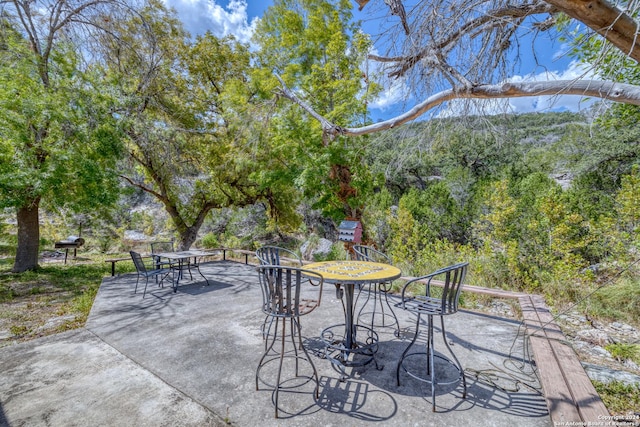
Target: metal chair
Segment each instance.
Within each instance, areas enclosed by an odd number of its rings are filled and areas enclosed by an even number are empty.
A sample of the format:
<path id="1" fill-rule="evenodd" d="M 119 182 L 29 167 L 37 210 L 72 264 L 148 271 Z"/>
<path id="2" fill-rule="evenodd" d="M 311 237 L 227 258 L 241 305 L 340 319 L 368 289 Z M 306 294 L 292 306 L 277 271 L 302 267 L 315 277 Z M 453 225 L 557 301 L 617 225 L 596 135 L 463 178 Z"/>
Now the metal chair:
<path id="1" fill-rule="evenodd" d="M 170 252 L 174 252 L 174 248 L 173 241 L 162 241 L 158 242 L 154 242 L 150 243 L 151 253 L 153 257 L 156 267 L 156 268 L 160 268 L 164 265 L 171 265 L 171 261 L 162 261 L 161 257 L 153 256 L 153 255 L 157 253 Z"/>
<path id="2" fill-rule="evenodd" d="M 294 261 L 288 261 L 298 267 L 302 267 L 302 258 L 293 251 L 281 247 L 273 246 L 263 246 L 256 250 L 256 255 L 261 265 L 282 265 L 281 258 L 287 258 Z"/>
<path id="3" fill-rule="evenodd" d="M 145 278 L 145 287 L 143 293 L 143 299 L 146 294 L 147 285 L 150 277 L 155 277 L 162 276 L 160 283 L 161 284 L 165 277 L 169 274 L 171 270 L 163 268 L 148 269 L 140 254 L 134 251 L 130 251 L 131 256 L 137 272 L 137 276 L 136 285 L 134 291 L 136 294 L 138 284 L 141 276 Z"/>
<path id="4" fill-rule="evenodd" d="M 435 387 L 439 384 L 453 384 L 461 380 L 463 385 L 463 392 L 462 399 L 466 398 L 467 385 L 462 366 L 449 345 L 446 336 L 444 321 L 444 316 L 451 315 L 458 311 L 458 302 L 464 279 L 467 271 L 468 263 L 460 263 L 446 267 L 424 276 L 416 278 L 406 283 L 402 290 L 400 307 L 417 315 L 415 334 L 410 344 L 403 352 L 397 367 L 396 376 L 398 387 L 400 383 L 400 371 L 401 367 L 413 378 L 431 384 L 432 404 L 432 412 L 436 411 L 435 396 Z M 434 315 L 440 317 L 442 336 L 445 344 L 455 363 L 441 355 L 436 355 L 434 351 L 434 330 L 433 319 Z M 454 367 L 458 372 L 458 377 L 450 381 L 437 381 L 434 358 L 439 358 Z M 404 363 L 406 359 L 418 355 L 426 355 L 427 361 L 426 378 L 408 370 Z M 419 334 L 421 319 L 423 315 L 428 317 L 426 351 L 408 353 L 410 349 L 415 343 Z M 434 279 L 443 281 L 440 297 L 433 296 L 432 282 Z"/>
<path id="5" fill-rule="evenodd" d="M 256 390 L 259 390 L 259 384 L 262 383 L 274 389 L 272 397 L 275 407 L 275 418 L 279 415 L 278 399 L 280 390 L 294 387 L 283 387 L 281 382 L 284 358 L 294 358 L 295 370 L 295 377 L 306 377 L 300 374 L 299 361 L 307 361 L 314 372 L 306 378 L 315 382 L 315 398 L 319 398 L 319 380 L 317 372 L 307 350 L 303 345 L 301 328 L 299 318 L 311 312 L 320 305 L 322 292 L 323 277 L 317 273 L 293 267 L 270 265 L 264 265 L 257 268 L 263 297 L 262 310 L 266 315 L 275 321 L 275 332 L 265 337 L 267 341 L 264 353 L 259 362 L 256 372 Z M 262 369 L 272 361 L 279 361 L 275 383 L 271 384 L 265 381 L 260 375 Z M 304 276 L 311 277 L 318 282 L 319 286 L 305 286 Z M 288 323 L 290 331 L 286 332 Z M 279 348 L 274 344 L 280 342 Z M 291 348 L 287 349 L 288 342 Z"/>
<path id="6" fill-rule="evenodd" d="M 169 252 L 175 252 L 174 245 L 174 241 L 159 241 L 150 243 L 152 257 L 154 258 L 155 267 L 158 269 L 167 267 L 178 271 L 180 278 L 183 270 L 188 270 L 190 276 L 190 280 L 193 280 L 191 269 L 191 264 L 190 260 L 178 263 L 174 261 L 168 260 L 162 260 L 163 257 L 153 256 L 158 253 Z"/>
<path id="7" fill-rule="evenodd" d="M 388 293 L 391 288 L 391 282 L 383 282 L 379 283 L 370 283 L 366 298 L 358 313 L 358 319 L 364 315 L 371 315 L 371 327 L 381 326 L 386 327 L 385 322 L 386 318 L 391 318 L 396 327 L 395 335 L 400 336 L 400 325 L 396 315 L 391 306 L 388 300 Z M 385 254 L 369 246 L 357 245 L 352 246 L 356 260 L 383 263 L 392 265 L 391 259 Z M 381 324 L 375 324 L 378 308 L 380 312 Z M 371 302 L 374 308 L 370 311 L 362 312 Z M 356 298 L 356 302 L 360 298 L 363 288 L 361 288 Z"/>
<path id="8" fill-rule="evenodd" d="M 281 247 L 273 246 L 262 246 L 256 250 L 255 255 L 261 265 L 282 265 L 283 258 L 290 259 L 289 263 L 293 263 L 295 267 L 302 267 L 302 260 L 295 252 Z M 262 328 L 263 337 L 265 340 L 271 329 L 274 319 L 272 316 L 266 315 Z"/>

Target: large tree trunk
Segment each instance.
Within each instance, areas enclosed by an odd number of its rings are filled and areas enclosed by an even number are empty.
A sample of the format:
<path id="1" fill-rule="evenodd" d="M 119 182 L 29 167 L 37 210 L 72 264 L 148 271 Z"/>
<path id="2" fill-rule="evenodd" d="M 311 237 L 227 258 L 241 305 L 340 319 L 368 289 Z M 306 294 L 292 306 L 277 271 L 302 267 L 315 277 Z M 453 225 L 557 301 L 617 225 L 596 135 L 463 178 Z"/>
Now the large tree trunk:
<path id="1" fill-rule="evenodd" d="M 189 250 L 197 238 L 197 234 L 200 227 L 200 225 L 189 227 L 179 233 L 178 250 Z"/>
<path id="2" fill-rule="evenodd" d="M 39 244 L 39 205 L 40 199 L 38 198 L 25 206 L 18 208 L 17 213 L 17 223 L 18 227 L 17 242 L 17 251 L 14 265 L 12 271 L 18 273 L 30 270 L 35 270 L 38 266 Z"/>

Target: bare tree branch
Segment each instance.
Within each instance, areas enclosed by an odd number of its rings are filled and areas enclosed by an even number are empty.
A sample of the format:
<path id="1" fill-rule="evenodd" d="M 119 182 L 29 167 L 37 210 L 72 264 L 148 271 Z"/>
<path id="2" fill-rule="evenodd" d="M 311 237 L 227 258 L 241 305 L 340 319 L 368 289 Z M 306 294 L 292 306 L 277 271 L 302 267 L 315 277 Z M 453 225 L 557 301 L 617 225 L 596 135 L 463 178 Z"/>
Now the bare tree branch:
<path id="1" fill-rule="evenodd" d="M 464 37 L 474 38 L 478 33 L 487 32 L 493 29 L 503 29 L 508 22 L 519 23 L 524 17 L 539 14 L 550 14 L 557 10 L 553 5 L 542 2 L 535 2 L 529 4 L 509 5 L 488 11 L 480 16 L 474 16 L 461 24 L 459 28 L 452 31 L 436 32 L 440 34 L 440 39 L 432 39 L 430 43 L 414 53 L 407 56 L 386 57 L 375 55 L 369 55 L 369 59 L 380 62 L 395 64 L 388 76 L 395 78 L 403 76 L 415 65 L 421 61 L 438 56 L 442 57 L 460 43 Z M 499 46 L 494 46 L 492 56 L 500 53 L 494 48 Z M 422 27 L 426 24 L 422 20 Z"/>
<path id="2" fill-rule="evenodd" d="M 404 6 L 401 0 L 384 0 L 391 10 L 391 14 L 399 16 L 404 29 L 407 35 L 411 32 L 408 26 L 406 14 Z"/>
<path id="3" fill-rule="evenodd" d="M 396 127 L 416 119 L 430 110 L 448 101 L 459 99 L 500 99 L 535 96 L 577 95 L 587 97 L 593 97 L 640 106 L 640 87 L 633 85 L 592 80 L 566 80 L 535 82 L 510 82 L 492 85 L 481 85 L 466 89 L 456 90 L 451 89 L 442 91 L 431 96 L 408 111 L 396 117 L 374 124 L 356 128 L 346 128 L 335 125 L 320 115 L 286 88 L 281 79 L 282 91 L 291 94 L 288 98 L 297 103 L 311 115 L 322 123 L 323 131 L 333 137 L 340 135 L 349 136 L 359 136 L 378 132 Z"/>
<path id="4" fill-rule="evenodd" d="M 342 128 L 334 124 L 319 114 L 308 104 L 301 99 L 292 91 L 288 88 L 280 76 L 276 74 L 276 78 L 280 81 L 281 86 L 279 94 L 284 97 L 294 102 L 304 109 L 306 112 L 320 122 L 324 135 L 336 135 L 342 133 Z"/>
<path id="5" fill-rule="evenodd" d="M 394 74 L 400 75 L 419 60 L 428 56 L 429 51 L 443 49 L 448 45 L 457 44 L 460 38 L 479 30 L 486 34 L 490 27 L 499 27 L 527 16 L 539 14 L 550 14 L 561 12 L 582 23 L 608 41 L 625 54 L 636 61 L 640 61 L 640 41 L 638 35 L 640 31 L 639 23 L 634 19 L 638 6 L 624 1 L 625 9 L 620 9 L 617 5 L 606 0 L 535 0 L 531 2 L 503 2 L 499 0 L 488 0 L 470 3 L 464 0 L 445 6 L 432 0 L 419 1 L 412 14 L 413 28 L 436 28 L 445 24 L 438 24 L 437 19 L 443 19 L 440 11 L 449 12 L 446 21 L 457 22 L 459 31 L 445 31 L 440 41 L 434 40 L 417 53 L 411 55 L 384 59 L 387 62 L 397 62 L 399 67 Z M 550 28 L 541 24 L 537 29 L 542 30 Z M 460 21 L 466 16 L 467 22 Z M 450 6 L 452 10 L 445 10 Z"/>
<path id="6" fill-rule="evenodd" d="M 122 179 L 126 180 L 131 186 L 138 188 L 152 195 L 160 200 L 165 200 L 166 198 L 161 194 L 155 191 L 150 187 L 144 185 L 144 184 L 140 183 L 125 175 L 119 175 Z"/>

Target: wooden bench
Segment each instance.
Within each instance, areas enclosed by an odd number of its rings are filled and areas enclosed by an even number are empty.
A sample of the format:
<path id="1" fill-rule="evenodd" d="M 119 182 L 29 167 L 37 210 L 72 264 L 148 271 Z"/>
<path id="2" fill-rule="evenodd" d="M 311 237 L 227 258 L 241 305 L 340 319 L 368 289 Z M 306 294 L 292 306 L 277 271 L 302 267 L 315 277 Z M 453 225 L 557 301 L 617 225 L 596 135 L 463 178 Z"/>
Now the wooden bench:
<path id="1" fill-rule="evenodd" d="M 223 255 L 222 259 L 226 261 L 226 252 L 229 251 L 237 253 L 244 255 L 245 260 L 245 264 L 249 265 L 249 256 L 256 257 L 255 251 L 245 250 L 241 249 L 221 248 L 216 249 L 212 249 L 209 251 L 213 252 L 217 251 L 218 252 L 222 251 Z M 279 259 L 293 263 L 297 263 L 299 261 L 296 259 L 286 257 L 282 257 Z M 303 260 L 302 263 L 307 264 L 314 262 L 310 261 Z M 255 263 L 250 263 L 253 264 Z"/>
<path id="2" fill-rule="evenodd" d="M 115 276 L 115 267 L 116 263 L 123 261 L 132 261 L 132 258 L 130 257 L 125 257 L 121 258 L 118 258 L 108 259 L 103 262 L 111 263 L 111 276 Z"/>
<path id="3" fill-rule="evenodd" d="M 226 260 L 226 255 L 227 251 L 243 254 L 245 258 L 245 264 L 249 264 L 248 259 L 249 256 L 255 256 L 255 252 L 253 251 L 240 249 L 222 248 L 218 248 L 216 249 L 212 249 L 211 252 L 218 252 L 222 251 L 223 255 L 223 260 Z"/>
<path id="4" fill-rule="evenodd" d="M 566 339 L 560 328 L 555 322 L 552 314 L 541 296 L 474 286 L 464 285 L 462 291 L 500 298 L 515 299 L 519 302 L 527 335 L 538 371 L 538 377 L 542 386 L 550 417 L 554 425 L 599 425 L 609 413 L 584 369 L 577 355 Z M 442 286 L 442 282 L 432 281 L 432 285 Z M 401 277 L 402 280 L 410 280 L 414 277 Z"/>
<path id="5" fill-rule="evenodd" d="M 540 295 L 527 295 L 518 298 L 536 364 L 538 368 L 539 376 L 551 418 L 555 425 L 566 425 L 573 422 L 580 425 L 598 425 L 609 413 L 580 362 L 575 352 L 554 320 L 553 316 Z"/>

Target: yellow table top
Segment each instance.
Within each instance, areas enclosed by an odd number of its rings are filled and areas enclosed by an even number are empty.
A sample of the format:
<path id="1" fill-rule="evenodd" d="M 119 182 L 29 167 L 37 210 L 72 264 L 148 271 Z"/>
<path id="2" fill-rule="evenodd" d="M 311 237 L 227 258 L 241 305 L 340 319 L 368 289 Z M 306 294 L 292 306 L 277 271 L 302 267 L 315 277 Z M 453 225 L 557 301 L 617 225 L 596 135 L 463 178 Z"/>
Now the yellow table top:
<path id="1" fill-rule="evenodd" d="M 346 283 L 355 284 L 360 283 L 381 282 L 394 280 L 400 277 L 402 271 L 398 268 L 388 264 L 362 261 L 347 260 L 343 261 L 327 261 L 308 264 L 302 268 L 313 271 L 322 275 L 325 282 L 332 283 Z"/>

